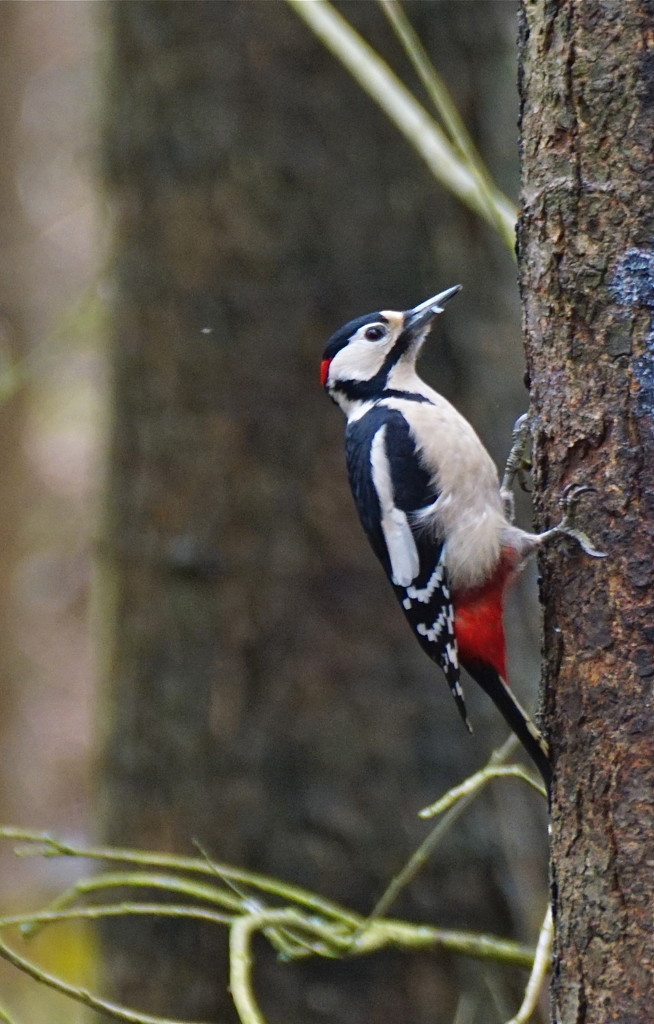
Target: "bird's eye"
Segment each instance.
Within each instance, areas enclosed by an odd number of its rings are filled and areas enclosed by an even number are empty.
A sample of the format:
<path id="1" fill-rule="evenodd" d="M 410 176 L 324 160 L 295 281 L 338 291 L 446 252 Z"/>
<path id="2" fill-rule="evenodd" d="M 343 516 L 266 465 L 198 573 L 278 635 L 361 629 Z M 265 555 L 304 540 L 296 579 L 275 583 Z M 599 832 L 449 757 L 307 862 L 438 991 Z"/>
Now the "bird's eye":
<path id="1" fill-rule="evenodd" d="M 385 328 L 379 325 L 368 327 L 365 333 L 365 339 L 372 341 L 379 341 L 385 336 L 386 332 Z"/>

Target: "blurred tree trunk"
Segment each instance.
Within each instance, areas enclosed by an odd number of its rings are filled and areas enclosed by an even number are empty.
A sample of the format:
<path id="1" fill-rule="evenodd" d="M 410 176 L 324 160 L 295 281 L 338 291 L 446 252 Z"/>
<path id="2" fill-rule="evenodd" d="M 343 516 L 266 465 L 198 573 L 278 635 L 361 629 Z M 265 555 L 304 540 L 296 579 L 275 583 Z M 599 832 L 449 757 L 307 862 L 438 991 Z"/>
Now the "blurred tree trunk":
<path id="1" fill-rule="evenodd" d="M 432 358 L 446 392 L 467 360 L 489 364 L 489 390 L 504 398 L 505 440 L 521 393 L 517 351 L 486 309 L 511 306 L 511 260 L 475 221 L 436 195 L 433 182 L 389 124 L 282 3 L 153 3 L 107 4 L 111 42 L 105 130 L 105 167 L 116 219 L 112 348 L 114 408 L 102 582 L 107 617 L 105 735 L 101 788 L 105 839 L 118 843 L 190 852 L 193 837 L 218 857 L 304 884 L 366 911 L 425 834 L 416 810 L 483 761 L 500 732 L 484 731 L 482 705 L 471 697 L 479 732 L 472 741 L 460 727 L 444 682 L 412 641 L 357 523 L 343 468 L 342 418 L 319 391 L 316 368 L 325 339 L 342 321 L 369 309 L 408 305 L 458 279 L 482 282 L 468 297 L 468 331 L 443 318 Z M 326 962 L 281 966 L 262 950 L 257 987 L 269 1021 L 451 1020 L 462 982 L 487 1005 L 484 977 L 465 964 L 391 954 L 344 965 Z M 114 993 L 123 1001 L 172 1017 L 230 1019 L 223 937 L 190 925 L 128 921 L 107 928 L 107 964 Z M 540 832 L 530 853 L 528 899 L 513 894 L 497 835 L 507 824 L 500 814 L 488 835 L 474 815 L 394 911 L 450 924 L 501 931 L 525 925 L 538 884 Z M 505 5 L 476 5 L 472 21 L 455 3 L 410 7 L 437 57 L 451 64 L 456 39 L 462 55 L 460 80 L 466 113 L 485 123 L 485 103 L 501 102 L 491 86 L 490 39 L 506 56 L 512 44 Z M 389 31 L 375 4 L 347 4 L 347 14 L 370 29 L 374 42 L 389 48 Z M 471 412 L 478 379 L 454 396 Z M 496 411 L 489 398 L 477 418 L 482 427 Z M 479 1010 L 479 1022 L 494 1020 L 494 1010 Z"/>
<path id="2" fill-rule="evenodd" d="M 22 94 L 27 77 L 19 33 L 20 8 L 15 4 L 0 4 L 0 33 L 3 55 L 0 64 L 0 138 L 2 142 L 2 159 L 0 163 L 0 234 L 2 241 L 0 252 L 0 371 L 3 387 L 0 391 L 0 481 L 0 651 L 0 743 L 4 752 L 11 751 L 11 733 L 22 663 L 16 636 L 15 573 L 21 558 L 21 526 L 27 504 L 25 454 L 23 435 L 25 420 L 25 390 L 20 386 L 15 392 L 11 386 L 10 373 L 12 364 L 19 363 L 25 354 L 24 319 L 28 270 L 24 256 L 26 240 L 29 233 L 18 194 L 19 134 Z M 3 758 L 0 779 L 0 820 L 9 821 L 18 819 L 22 810 L 15 798 L 14 758 Z"/>
<path id="3" fill-rule="evenodd" d="M 645 1021 L 652 1017 L 652 915 L 654 820 L 654 705 L 651 694 L 654 666 L 652 523 L 654 519 L 654 363 L 652 355 L 652 311 L 654 307 L 653 190 L 654 85 L 653 4 L 566 0 L 556 3 L 523 1 L 521 22 L 522 84 L 523 210 L 520 237 L 523 294 L 534 413 L 535 459 L 542 525 L 557 519 L 557 498 L 567 483 L 591 484 L 597 492 L 583 499 L 584 526 L 610 557 L 600 563 L 562 545 L 548 551 L 544 563 L 546 714 L 556 767 L 552 809 L 552 887 L 557 927 L 553 1009 L 557 1024 Z"/>

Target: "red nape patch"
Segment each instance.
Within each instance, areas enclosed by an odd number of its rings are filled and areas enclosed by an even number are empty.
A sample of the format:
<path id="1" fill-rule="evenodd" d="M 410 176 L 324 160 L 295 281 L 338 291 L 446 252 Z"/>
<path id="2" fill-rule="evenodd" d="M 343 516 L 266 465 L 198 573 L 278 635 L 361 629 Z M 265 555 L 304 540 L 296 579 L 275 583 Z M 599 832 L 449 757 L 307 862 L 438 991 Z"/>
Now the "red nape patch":
<path id="1" fill-rule="evenodd" d="M 329 368 L 331 363 L 331 359 L 325 359 L 321 361 L 320 374 L 320 378 L 321 384 L 324 388 L 326 386 L 329 372 Z"/>
<path id="2" fill-rule="evenodd" d="M 460 660 L 465 668 L 467 662 L 489 664 L 506 680 L 506 650 L 503 620 L 503 600 L 505 590 L 515 572 L 515 559 L 510 556 L 502 559 L 494 575 L 483 587 L 455 593 L 453 601 L 455 615 L 454 626 Z"/>

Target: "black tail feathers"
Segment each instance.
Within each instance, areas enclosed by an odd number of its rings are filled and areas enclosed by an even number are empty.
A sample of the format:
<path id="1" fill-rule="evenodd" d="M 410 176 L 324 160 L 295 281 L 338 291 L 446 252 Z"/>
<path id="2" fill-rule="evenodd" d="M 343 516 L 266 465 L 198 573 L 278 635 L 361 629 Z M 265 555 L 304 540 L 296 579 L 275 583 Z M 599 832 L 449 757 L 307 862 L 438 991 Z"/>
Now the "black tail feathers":
<path id="1" fill-rule="evenodd" d="M 520 704 L 507 683 L 492 666 L 480 664 L 465 664 L 464 666 L 475 681 L 490 697 L 539 770 L 549 795 L 552 776 L 548 743 Z"/>

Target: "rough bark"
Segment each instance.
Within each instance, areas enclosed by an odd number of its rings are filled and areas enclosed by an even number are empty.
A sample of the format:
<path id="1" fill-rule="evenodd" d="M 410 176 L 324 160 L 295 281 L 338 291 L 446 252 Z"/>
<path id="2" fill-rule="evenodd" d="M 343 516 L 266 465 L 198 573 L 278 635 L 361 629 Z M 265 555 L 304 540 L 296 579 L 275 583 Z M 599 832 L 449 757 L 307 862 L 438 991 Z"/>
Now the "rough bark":
<path id="1" fill-rule="evenodd" d="M 545 715 L 553 751 L 555 780 L 552 803 L 552 892 L 556 922 L 556 954 L 553 987 L 553 1017 L 560 1024 L 632 1024 L 652 1019 L 654 847 L 654 664 L 652 526 L 654 519 L 654 378 L 652 314 L 654 307 L 654 164 L 651 157 L 654 134 L 654 5 L 618 0 L 522 0 L 520 29 L 523 175 L 520 235 L 521 277 L 534 422 L 536 487 L 542 527 L 558 518 L 557 499 L 566 485 L 580 483 L 596 488 L 582 500 L 583 525 L 609 558 L 595 562 L 565 542 L 549 550 L 543 561 L 542 595 L 545 608 Z"/>
<path id="2" fill-rule="evenodd" d="M 418 808 L 486 757 L 492 741 L 474 697 L 475 740 L 460 728 L 446 686 L 412 641 L 357 523 L 344 474 L 341 416 L 319 391 L 316 368 L 325 339 L 346 318 L 384 305 L 406 306 L 452 280 L 480 281 L 466 300 L 472 315 L 460 362 L 485 363 L 496 396 L 503 389 L 505 353 L 518 351 L 481 311 L 513 272 L 465 214 L 458 218 L 384 118 L 281 3 L 159 3 L 109 4 L 112 45 L 105 145 L 106 173 L 116 212 L 116 287 L 111 328 L 115 407 L 103 557 L 105 606 L 110 624 L 106 663 L 105 750 L 102 787 L 105 837 L 116 843 L 188 851 L 194 837 L 218 857 L 310 886 L 365 911 L 425 833 L 414 817 Z M 262 951 L 256 980 L 269 1020 L 449 1020 L 455 1011 L 455 974 L 479 990 L 482 975 L 430 958 L 390 955 L 342 965 L 324 962 L 281 967 Z M 113 926 L 107 944 L 114 991 L 122 1000 L 163 1014 L 196 1019 L 231 1019 L 223 949 L 215 932 L 140 921 Z M 498 931 L 508 928 L 508 908 L 527 904 L 499 875 L 498 816 L 492 838 L 476 823 L 464 825 L 436 868 L 426 873 L 395 912 Z M 439 325 L 441 385 L 452 380 L 452 319 Z M 376 4 L 346 4 L 348 14 L 385 36 Z M 474 23 L 466 33 L 481 76 L 488 44 Z M 502 5 L 489 9 L 488 29 L 501 45 Z M 441 20 L 430 31 L 452 58 Z M 525 871 L 537 889 L 538 849 Z M 474 270 L 464 237 L 478 243 Z M 415 8 L 429 25 L 431 4 Z M 467 110 L 479 91 L 470 78 Z"/>

